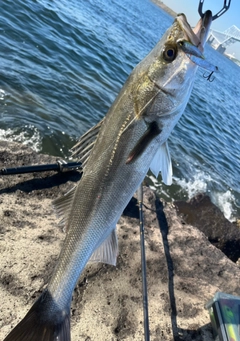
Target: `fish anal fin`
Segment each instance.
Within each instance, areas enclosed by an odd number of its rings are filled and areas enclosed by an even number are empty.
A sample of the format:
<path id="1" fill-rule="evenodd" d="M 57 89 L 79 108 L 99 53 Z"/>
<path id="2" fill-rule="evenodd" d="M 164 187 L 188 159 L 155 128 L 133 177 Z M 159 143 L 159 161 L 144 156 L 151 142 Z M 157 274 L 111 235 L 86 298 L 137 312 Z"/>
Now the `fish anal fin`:
<path id="1" fill-rule="evenodd" d="M 65 226 L 66 228 L 67 224 L 66 225 L 69 216 L 71 207 L 75 192 L 76 186 L 71 189 L 71 190 L 61 197 L 53 201 L 53 206 L 56 212 L 58 217 L 62 217 L 61 218 L 60 224 Z"/>
<path id="2" fill-rule="evenodd" d="M 104 241 L 93 253 L 90 259 L 90 261 L 97 262 L 101 262 L 106 263 L 112 265 L 116 265 L 116 263 L 118 252 L 118 243 L 116 231 L 116 227 Z"/>
<path id="3" fill-rule="evenodd" d="M 3 341 L 70 341 L 70 311 L 67 312 L 57 309 L 53 300 L 50 293 L 46 290 L 39 298 L 34 304 L 27 314 L 20 322 L 8 335 Z M 51 311 L 50 306 L 53 307 Z"/>
<path id="4" fill-rule="evenodd" d="M 135 146 L 131 151 L 127 159 L 126 164 L 129 164 L 135 161 L 144 151 L 150 143 L 156 136 L 160 134 L 161 130 L 160 130 L 158 125 L 157 122 L 154 121 L 150 123 L 148 128 L 141 138 L 140 138 Z"/>
<path id="5" fill-rule="evenodd" d="M 171 185 L 172 183 L 172 167 L 171 158 L 169 150 L 167 141 L 161 145 L 154 157 L 151 163 L 150 168 L 150 169 L 157 179 L 160 170 L 161 172 L 163 182 L 167 185 Z"/>

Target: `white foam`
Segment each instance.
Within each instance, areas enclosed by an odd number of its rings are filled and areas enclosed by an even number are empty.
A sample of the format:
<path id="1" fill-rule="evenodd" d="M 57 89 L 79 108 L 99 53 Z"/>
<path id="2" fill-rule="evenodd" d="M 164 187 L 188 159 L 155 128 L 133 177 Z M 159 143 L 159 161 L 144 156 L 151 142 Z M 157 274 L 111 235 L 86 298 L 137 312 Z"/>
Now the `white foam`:
<path id="1" fill-rule="evenodd" d="M 6 93 L 5 92 L 3 89 L 0 89 L 0 100 L 4 100 L 5 98 Z"/>
<path id="2" fill-rule="evenodd" d="M 187 193 L 188 198 L 190 199 L 196 195 L 200 193 L 206 193 L 208 190 L 208 182 L 211 182 L 212 180 L 211 176 L 207 175 L 200 171 L 197 171 L 195 175 L 193 176 L 192 180 L 187 181 L 186 179 L 179 179 L 175 177 L 174 178 L 175 182 L 183 188 Z"/>
<path id="3" fill-rule="evenodd" d="M 224 214 L 224 215 L 228 220 L 233 221 L 235 220 L 233 216 L 233 205 L 235 201 L 234 197 L 230 190 L 229 190 L 225 192 L 224 193 L 211 191 L 211 196 L 210 196 L 213 203 L 220 208 L 220 209 Z"/>
<path id="4" fill-rule="evenodd" d="M 163 183 L 158 181 L 155 176 L 151 175 L 148 176 L 148 177 L 151 181 L 152 183 L 153 184 L 148 186 L 153 190 L 157 190 L 158 193 L 161 194 L 161 198 L 162 197 L 166 200 L 170 200 L 171 202 L 172 198 L 170 196 L 164 188 L 169 188 L 168 186 L 164 185 L 163 184 Z"/>
<path id="5" fill-rule="evenodd" d="M 235 221 L 234 214 L 234 206 L 235 200 L 233 195 L 230 190 L 224 191 L 226 192 L 214 190 L 213 188 L 219 187 L 214 179 L 209 175 L 199 170 L 195 174 L 191 180 L 187 181 L 186 179 L 179 179 L 174 177 L 175 184 L 176 182 L 183 190 L 187 192 L 188 199 L 190 199 L 196 195 L 200 193 L 207 193 L 212 201 L 223 213 L 226 218 L 231 221 Z"/>
<path id="6" fill-rule="evenodd" d="M 10 129 L 4 130 L 5 129 L 0 129 L 0 140 L 5 141 L 22 143 L 22 144 L 32 148 L 34 151 L 39 152 L 41 149 L 41 137 L 39 132 L 36 127 L 30 126 L 26 126 L 27 129 L 28 127 L 28 131 L 23 131 L 19 133 L 18 134 L 15 130 L 8 128 Z M 30 137 L 29 136 L 29 129 L 32 133 Z"/>

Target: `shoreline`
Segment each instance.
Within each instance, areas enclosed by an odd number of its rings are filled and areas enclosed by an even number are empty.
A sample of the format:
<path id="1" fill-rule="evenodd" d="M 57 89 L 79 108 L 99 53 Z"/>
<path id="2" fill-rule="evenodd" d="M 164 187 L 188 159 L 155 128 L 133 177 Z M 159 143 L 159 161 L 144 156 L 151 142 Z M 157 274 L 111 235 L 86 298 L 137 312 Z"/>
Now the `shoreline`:
<path id="1" fill-rule="evenodd" d="M 152 0 L 153 3 L 159 7 L 164 11 L 170 15 L 171 16 L 175 18 L 177 15 L 178 14 L 166 5 L 160 0 Z"/>

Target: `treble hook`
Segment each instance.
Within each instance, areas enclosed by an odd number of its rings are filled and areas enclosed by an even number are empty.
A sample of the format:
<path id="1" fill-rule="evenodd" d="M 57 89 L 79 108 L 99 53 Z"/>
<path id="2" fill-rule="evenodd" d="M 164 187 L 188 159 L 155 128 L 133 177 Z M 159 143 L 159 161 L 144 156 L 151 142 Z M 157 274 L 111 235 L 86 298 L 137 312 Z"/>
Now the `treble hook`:
<path id="1" fill-rule="evenodd" d="M 217 14 L 213 15 L 212 20 L 212 21 L 219 18 L 222 15 L 229 9 L 231 2 L 231 0 L 228 0 L 228 2 L 227 4 L 227 0 L 224 0 L 224 4 L 222 8 Z M 204 13 L 203 12 L 203 6 L 204 0 L 199 0 L 199 3 L 198 12 L 201 18 L 203 18 Z"/>
<path id="2" fill-rule="evenodd" d="M 215 77 L 212 77 L 212 76 L 214 72 L 213 70 L 209 75 L 205 75 L 206 73 L 206 71 L 203 75 L 203 78 L 207 79 L 207 81 L 212 82 L 214 81 Z"/>

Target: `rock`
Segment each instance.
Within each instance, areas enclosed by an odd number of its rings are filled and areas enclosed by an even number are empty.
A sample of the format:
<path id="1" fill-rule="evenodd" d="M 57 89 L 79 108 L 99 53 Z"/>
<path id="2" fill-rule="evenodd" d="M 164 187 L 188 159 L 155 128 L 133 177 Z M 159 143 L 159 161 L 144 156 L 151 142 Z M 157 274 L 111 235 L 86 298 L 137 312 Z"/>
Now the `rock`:
<path id="1" fill-rule="evenodd" d="M 235 263 L 240 257 L 240 230 L 232 223 L 225 218 L 223 214 L 218 207 L 211 202 L 210 197 L 205 194 L 198 194 L 190 200 L 186 202 L 182 201 L 177 201 L 174 203 L 177 209 L 178 214 L 180 214 L 185 223 L 195 226 L 200 230 L 205 233 L 211 243 L 217 247 L 223 252 Z"/>
<path id="2" fill-rule="evenodd" d="M 240 269 L 219 250 L 210 243 L 205 235 L 197 228 L 182 222 L 173 205 L 161 202 L 150 189 L 144 187 L 144 216 L 150 332 L 152 341 L 170 341 L 174 340 L 213 341 L 212 330 L 208 313 L 203 307 L 217 290 L 240 296 Z M 54 174 L 52 171 L 39 174 L 27 174 L 1 177 L 0 190 L 0 303 L 0 340 L 2 340 L 23 317 L 46 286 L 57 260 L 65 235 L 61 228 L 57 226 L 57 220 L 51 206 L 51 201 L 72 187 L 81 176 L 77 173 Z M 144 335 L 143 322 L 140 239 L 136 199 L 132 199 L 117 225 L 119 241 L 119 255 L 116 267 L 104 264 L 93 264 L 86 266 L 74 291 L 71 310 L 71 332 L 73 341 L 88 340 L 142 340 Z M 0 167 L 49 162 L 56 162 L 54 157 L 38 154 L 21 145 L 0 143 Z"/>

